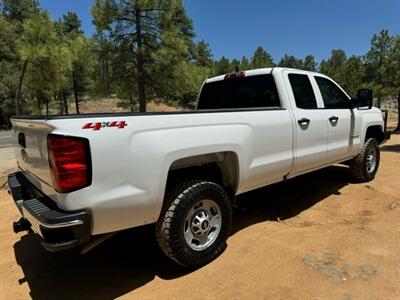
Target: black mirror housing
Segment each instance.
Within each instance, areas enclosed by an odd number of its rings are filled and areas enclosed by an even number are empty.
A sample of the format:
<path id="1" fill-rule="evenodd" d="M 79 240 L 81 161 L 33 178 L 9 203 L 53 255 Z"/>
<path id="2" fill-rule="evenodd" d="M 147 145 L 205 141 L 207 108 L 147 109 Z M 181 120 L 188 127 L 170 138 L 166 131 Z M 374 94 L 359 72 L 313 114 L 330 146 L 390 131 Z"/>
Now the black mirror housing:
<path id="1" fill-rule="evenodd" d="M 358 109 L 363 108 L 371 109 L 373 104 L 373 93 L 371 89 L 359 89 L 357 93 L 356 105 L 355 105 Z"/>

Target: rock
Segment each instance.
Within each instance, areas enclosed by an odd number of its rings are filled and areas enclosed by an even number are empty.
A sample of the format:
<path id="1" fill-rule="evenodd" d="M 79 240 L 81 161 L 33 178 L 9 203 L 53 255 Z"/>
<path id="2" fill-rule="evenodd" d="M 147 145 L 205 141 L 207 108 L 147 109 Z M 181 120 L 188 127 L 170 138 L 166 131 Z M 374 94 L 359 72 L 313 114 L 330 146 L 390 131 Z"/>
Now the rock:
<path id="1" fill-rule="evenodd" d="M 359 268 L 361 272 L 367 275 L 377 274 L 377 270 L 372 266 L 368 265 L 361 265 Z"/>
<path id="2" fill-rule="evenodd" d="M 306 265 L 308 267 L 312 268 L 314 264 L 314 260 L 313 259 L 310 255 L 306 255 L 303 259 L 303 261 Z"/>
<path id="3" fill-rule="evenodd" d="M 353 299 L 351 294 L 347 293 L 343 295 L 343 300 L 352 300 Z"/>
<path id="4" fill-rule="evenodd" d="M 339 282 L 344 281 L 345 279 L 343 272 L 339 269 L 335 267 L 327 265 L 326 265 L 323 263 L 318 263 L 318 270 L 319 272 L 328 276 Z"/>
<path id="5" fill-rule="evenodd" d="M 398 203 L 393 203 L 389 206 L 389 210 L 390 208 L 391 210 L 396 208 L 398 205 Z"/>

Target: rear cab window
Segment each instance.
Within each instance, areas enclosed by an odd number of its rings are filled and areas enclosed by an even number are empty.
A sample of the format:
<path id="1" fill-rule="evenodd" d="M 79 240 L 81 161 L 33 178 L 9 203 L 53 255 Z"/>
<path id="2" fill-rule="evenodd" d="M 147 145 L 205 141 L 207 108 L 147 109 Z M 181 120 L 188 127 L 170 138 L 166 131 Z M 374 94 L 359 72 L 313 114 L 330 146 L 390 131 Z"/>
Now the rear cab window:
<path id="1" fill-rule="evenodd" d="M 200 94 L 197 108 L 198 110 L 227 109 L 245 109 L 280 108 L 281 106 L 277 90 L 273 76 L 268 74 L 243 77 L 237 77 L 213 82 L 209 82 L 204 85 Z"/>

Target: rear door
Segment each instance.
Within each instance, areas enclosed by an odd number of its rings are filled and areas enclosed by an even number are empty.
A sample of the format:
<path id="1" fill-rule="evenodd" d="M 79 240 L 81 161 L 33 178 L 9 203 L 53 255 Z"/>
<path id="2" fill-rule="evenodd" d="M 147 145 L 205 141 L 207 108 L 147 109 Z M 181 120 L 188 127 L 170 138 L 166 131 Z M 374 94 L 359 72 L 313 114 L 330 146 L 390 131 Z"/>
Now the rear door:
<path id="1" fill-rule="evenodd" d="M 302 173 L 320 166 L 325 163 L 327 155 L 327 125 L 324 111 L 322 110 L 323 106 L 317 98 L 310 77 L 306 72 L 294 71 L 284 71 L 284 78 L 293 112 L 295 120 L 295 163 L 294 174 Z"/>
<path id="2" fill-rule="evenodd" d="M 328 146 L 327 161 L 328 163 L 337 161 L 343 158 L 348 158 L 352 145 L 352 127 L 354 131 L 354 117 L 350 108 L 350 99 L 342 90 L 338 85 L 328 78 L 321 76 L 314 76 L 317 85 L 319 90 L 319 96 L 317 90 L 317 98 L 321 97 L 323 101 L 327 127 L 328 127 Z"/>

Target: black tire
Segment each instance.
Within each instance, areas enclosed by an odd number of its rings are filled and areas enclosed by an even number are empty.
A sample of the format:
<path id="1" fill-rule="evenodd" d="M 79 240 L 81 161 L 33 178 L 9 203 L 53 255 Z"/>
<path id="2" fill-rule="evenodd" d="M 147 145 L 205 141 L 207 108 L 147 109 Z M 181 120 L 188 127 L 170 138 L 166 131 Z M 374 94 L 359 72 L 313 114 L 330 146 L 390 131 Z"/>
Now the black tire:
<path id="1" fill-rule="evenodd" d="M 171 259 L 177 263 L 185 267 L 194 268 L 202 266 L 213 260 L 221 254 L 226 249 L 226 241 L 230 234 L 232 226 L 232 205 L 228 195 L 222 187 L 212 182 L 191 180 L 178 185 L 167 193 L 164 207 L 156 224 L 156 235 L 158 243 L 162 251 Z M 188 223 L 187 219 L 189 215 L 197 205 L 201 205 L 205 199 L 210 199 L 219 206 L 221 217 L 221 223 L 219 231 L 212 243 L 205 250 L 193 250 L 186 240 L 184 232 L 187 228 Z"/>
<path id="2" fill-rule="evenodd" d="M 367 182 L 373 180 L 375 176 L 379 166 L 380 158 L 380 152 L 379 145 L 376 139 L 372 138 L 368 138 L 364 144 L 360 154 L 351 160 L 350 165 L 350 171 L 352 176 L 356 181 L 361 182 Z M 368 168 L 368 158 L 370 154 L 371 156 L 371 151 L 376 154 L 375 157 L 375 166 L 372 171 Z"/>

